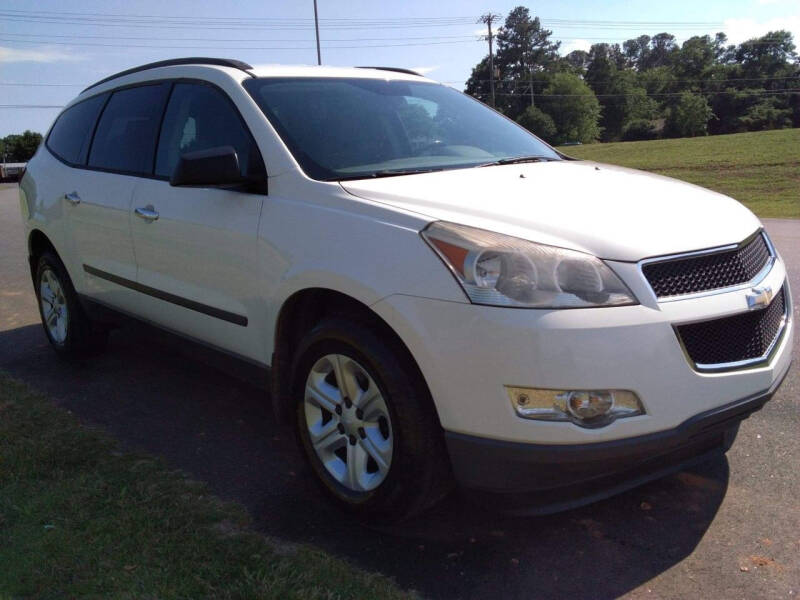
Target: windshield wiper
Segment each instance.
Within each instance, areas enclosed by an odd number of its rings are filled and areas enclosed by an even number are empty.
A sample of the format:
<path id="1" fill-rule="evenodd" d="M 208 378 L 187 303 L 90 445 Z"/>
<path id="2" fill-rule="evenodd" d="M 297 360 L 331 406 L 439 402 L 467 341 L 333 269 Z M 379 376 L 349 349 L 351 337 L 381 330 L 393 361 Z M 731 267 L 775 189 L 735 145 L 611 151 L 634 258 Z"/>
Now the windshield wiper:
<path id="1" fill-rule="evenodd" d="M 395 169 L 383 170 L 370 173 L 354 175 L 350 176 L 330 178 L 331 181 L 343 181 L 363 179 L 369 179 L 418 174 L 445 170 L 442 168 L 426 168 L 424 169 Z"/>
<path id="2" fill-rule="evenodd" d="M 559 158 L 542 155 L 531 155 L 529 156 L 523 156 L 500 159 L 478 165 L 478 167 L 483 167 L 515 164 L 539 162 L 543 162 L 556 161 L 560 160 Z"/>

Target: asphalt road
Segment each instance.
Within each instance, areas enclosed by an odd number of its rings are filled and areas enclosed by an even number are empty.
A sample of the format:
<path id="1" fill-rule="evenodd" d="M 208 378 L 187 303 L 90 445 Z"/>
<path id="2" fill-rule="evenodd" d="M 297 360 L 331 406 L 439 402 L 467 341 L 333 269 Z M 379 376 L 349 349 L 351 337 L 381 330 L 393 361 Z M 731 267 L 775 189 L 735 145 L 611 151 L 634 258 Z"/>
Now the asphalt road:
<path id="1" fill-rule="evenodd" d="M 455 493 L 432 512 L 400 527 L 361 526 L 329 507 L 313 483 L 290 435 L 275 424 L 263 389 L 236 377 L 186 344 L 142 326 L 129 326 L 115 332 L 108 352 L 82 364 L 69 365 L 56 360 L 41 329 L 28 272 L 16 188 L 0 189 L 0 369 L 44 392 L 87 424 L 105 429 L 129 449 L 151 453 L 207 483 L 217 495 L 243 503 L 252 513 L 257 529 L 286 541 L 313 543 L 362 567 L 394 577 L 400 585 L 434 598 L 688 598 L 792 598 L 800 595 L 800 377 L 797 360 L 779 393 L 761 411 L 743 423 L 737 443 L 727 457 L 587 507 L 548 517 L 510 518 L 478 506 L 462 493 Z M 795 295 L 800 295 L 800 221 L 766 220 L 767 229 L 788 263 Z"/>

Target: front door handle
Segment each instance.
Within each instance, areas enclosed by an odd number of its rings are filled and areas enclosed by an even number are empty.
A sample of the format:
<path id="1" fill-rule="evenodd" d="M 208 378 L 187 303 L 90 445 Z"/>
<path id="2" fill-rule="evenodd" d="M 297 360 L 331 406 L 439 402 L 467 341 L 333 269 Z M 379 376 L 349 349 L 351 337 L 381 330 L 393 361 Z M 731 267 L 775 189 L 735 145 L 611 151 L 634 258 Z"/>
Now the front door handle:
<path id="1" fill-rule="evenodd" d="M 64 194 L 64 198 L 74 206 L 80 204 L 81 199 L 77 192 L 73 190 L 73 192 Z"/>
<path id="2" fill-rule="evenodd" d="M 153 222 L 159 218 L 159 213 L 154 209 L 152 205 L 148 205 L 148 206 L 135 209 L 135 214 L 141 218 L 148 222 Z"/>

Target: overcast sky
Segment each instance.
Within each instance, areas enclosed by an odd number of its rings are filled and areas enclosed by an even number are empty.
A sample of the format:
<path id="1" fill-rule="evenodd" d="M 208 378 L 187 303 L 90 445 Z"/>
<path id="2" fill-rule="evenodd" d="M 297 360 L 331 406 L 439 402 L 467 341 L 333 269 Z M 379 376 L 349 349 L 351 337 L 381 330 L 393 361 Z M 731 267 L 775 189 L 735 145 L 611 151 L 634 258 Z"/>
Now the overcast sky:
<path id="1" fill-rule="evenodd" d="M 66 3 L 58 0 L 3 0 L 0 10 L 0 105 L 63 105 L 91 83 L 110 74 L 142 63 L 182 56 L 221 56 L 241 59 L 252 64 L 315 64 L 312 0 L 293 1 L 243 0 L 236 2 L 140 0 L 83 0 Z M 473 66 L 487 53 L 487 44 L 479 40 L 477 18 L 488 10 L 505 16 L 519 1 L 491 0 L 422 0 L 400 1 L 366 0 L 318 0 L 323 64 L 400 66 L 416 69 L 461 89 Z M 671 0 L 663 3 L 650 0 L 543 0 L 528 5 L 561 42 L 564 53 L 577 48 L 587 49 L 594 42 L 620 42 L 633 36 L 669 31 L 681 39 L 724 30 L 733 44 L 778 28 L 789 29 L 800 42 L 800 0 Z M 12 108 L 0 106 L 0 136 L 29 129 L 44 133 L 60 110 L 56 108 Z"/>

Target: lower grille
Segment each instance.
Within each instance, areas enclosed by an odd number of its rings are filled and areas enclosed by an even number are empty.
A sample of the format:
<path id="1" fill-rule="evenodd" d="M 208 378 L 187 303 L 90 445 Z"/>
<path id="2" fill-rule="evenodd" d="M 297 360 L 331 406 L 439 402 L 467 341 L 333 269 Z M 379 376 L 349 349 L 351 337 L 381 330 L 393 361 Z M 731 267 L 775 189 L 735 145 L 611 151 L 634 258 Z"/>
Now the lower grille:
<path id="1" fill-rule="evenodd" d="M 744 361 L 755 361 L 765 358 L 782 329 L 786 315 L 786 299 L 783 287 L 767 308 L 763 309 L 698 323 L 676 326 L 677 333 L 690 358 L 698 368 L 714 368 Z"/>

